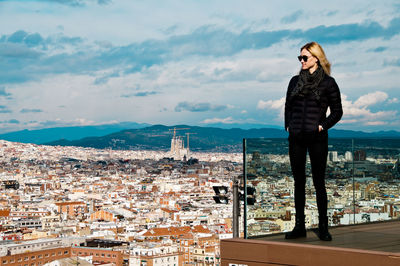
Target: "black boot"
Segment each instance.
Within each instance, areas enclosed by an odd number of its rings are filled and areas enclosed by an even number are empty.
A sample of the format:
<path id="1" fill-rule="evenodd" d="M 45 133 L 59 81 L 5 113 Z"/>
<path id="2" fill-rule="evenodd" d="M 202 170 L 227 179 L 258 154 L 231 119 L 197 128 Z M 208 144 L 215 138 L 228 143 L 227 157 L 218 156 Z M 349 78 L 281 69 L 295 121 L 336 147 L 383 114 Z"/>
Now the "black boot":
<path id="1" fill-rule="evenodd" d="M 304 237 L 306 237 L 305 221 L 304 217 L 298 218 L 296 216 L 296 221 L 294 229 L 290 232 L 285 233 L 285 239 L 294 239 Z"/>
<path id="2" fill-rule="evenodd" d="M 328 221 L 327 217 L 323 217 L 325 218 L 320 219 L 319 223 L 318 234 L 319 239 L 323 241 L 332 241 L 332 237 L 328 230 Z"/>

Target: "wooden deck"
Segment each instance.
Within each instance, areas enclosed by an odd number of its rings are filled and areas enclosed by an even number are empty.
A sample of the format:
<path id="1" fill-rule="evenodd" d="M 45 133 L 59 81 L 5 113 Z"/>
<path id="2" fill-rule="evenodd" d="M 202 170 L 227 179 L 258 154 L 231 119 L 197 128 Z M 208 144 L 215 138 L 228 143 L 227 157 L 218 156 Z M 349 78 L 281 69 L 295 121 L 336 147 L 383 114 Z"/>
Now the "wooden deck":
<path id="1" fill-rule="evenodd" d="M 333 239 L 331 242 L 320 241 L 313 230 L 307 231 L 307 237 L 293 240 L 284 240 L 284 234 L 279 234 L 271 235 L 254 239 L 229 239 L 221 241 L 221 251 L 222 265 L 289 265 L 400 265 L 400 220 L 395 221 L 336 227 L 330 229 Z"/>
<path id="2" fill-rule="evenodd" d="M 292 240 L 284 240 L 284 234 L 280 234 L 272 235 L 256 239 L 263 240 L 285 242 L 308 244 L 323 246 L 339 247 L 344 248 L 353 248 L 358 249 L 379 251 L 400 253 L 400 220 L 391 221 L 367 224 L 334 227 L 329 230 L 334 240 L 330 242 L 321 241 L 313 231 L 312 229 L 307 232 L 307 238 L 303 238 Z"/>

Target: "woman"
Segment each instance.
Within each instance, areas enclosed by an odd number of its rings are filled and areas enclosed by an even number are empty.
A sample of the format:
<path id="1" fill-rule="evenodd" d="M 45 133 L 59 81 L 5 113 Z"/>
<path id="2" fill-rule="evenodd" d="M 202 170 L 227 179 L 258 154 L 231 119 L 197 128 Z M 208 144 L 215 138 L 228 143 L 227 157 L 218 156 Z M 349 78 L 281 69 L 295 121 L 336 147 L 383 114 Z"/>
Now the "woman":
<path id="1" fill-rule="evenodd" d="M 308 150 L 311 163 L 313 181 L 316 192 L 317 202 L 319 217 L 319 226 L 318 235 L 321 240 L 330 241 L 333 239 L 328 231 L 327 202 L 327 197 L 325 185 L 325 173 L 328 150 L 328 129 L 335 125 L 341 118 L 343 113 L 339 88 L 334 79 L 330 75 L 330 65 L 321 46 L 315 42 L 309 42 L 300 49 L 300 55 L 298 58 L 302 65 L 300 73 L 291 79 L 287 91 L 285 107 L 285 128 L 289 133 L 289 154 L 292 171 L 295 183 L 295 200 L 296 220 L 294 229 L 290 232 L 285 234 L 285 239 L 292 239 L 306 236 L 304 206 L 305 208 L 305 188 L 306 176 L 305 172 L 306 160 L 306 155 Z M 326 115 L 328 106 L 330 110 L 330 115 Z"/>

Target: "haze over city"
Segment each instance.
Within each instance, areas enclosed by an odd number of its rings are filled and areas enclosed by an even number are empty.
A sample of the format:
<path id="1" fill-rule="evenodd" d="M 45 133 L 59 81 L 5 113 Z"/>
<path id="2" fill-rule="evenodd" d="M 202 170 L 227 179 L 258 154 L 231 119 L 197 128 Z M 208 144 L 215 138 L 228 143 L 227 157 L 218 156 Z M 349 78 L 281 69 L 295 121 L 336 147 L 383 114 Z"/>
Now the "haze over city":
<path id="1" fill-rule="evenodd" d="M 2 0 L 0 7 L 0 133 L 24 129 L 36 129 L 60 126 L 95 125 L 131 121 L 141 123 L 173 125 L 180 124 L 207 126 L 224 124 L 282 126 L 284 97 L 289 79 L 298 72 L 300 66 L 296 57 L 302 44 L 313 40 L 322 44 L 332 65 L 332 73 L 342 92 L 344 115 L 337 128 L 369 131 L 400 130 L 399 106 L 400 42 L 400 4 L 396 1 L 336 1 L 332 2 L 310 1 L 153 1 L 110 0 L 7 1 Z"/>

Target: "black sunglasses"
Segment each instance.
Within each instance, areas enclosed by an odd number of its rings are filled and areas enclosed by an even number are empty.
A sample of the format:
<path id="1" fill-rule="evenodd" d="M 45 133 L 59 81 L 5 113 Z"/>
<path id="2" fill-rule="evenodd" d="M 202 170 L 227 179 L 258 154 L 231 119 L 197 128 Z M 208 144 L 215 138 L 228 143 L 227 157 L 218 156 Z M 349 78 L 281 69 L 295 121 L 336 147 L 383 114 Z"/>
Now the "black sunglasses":
<path id="1" fill-rule="evenodd" d="M 304 55 L 302 56 L 298 56 L 298 60 L 301 62 L 302 59 L 304 62 L 308 62 L 307 61 L 309 57 L 309 56 Z M 312 57 L 311 55 L 310 57 Z"/>

